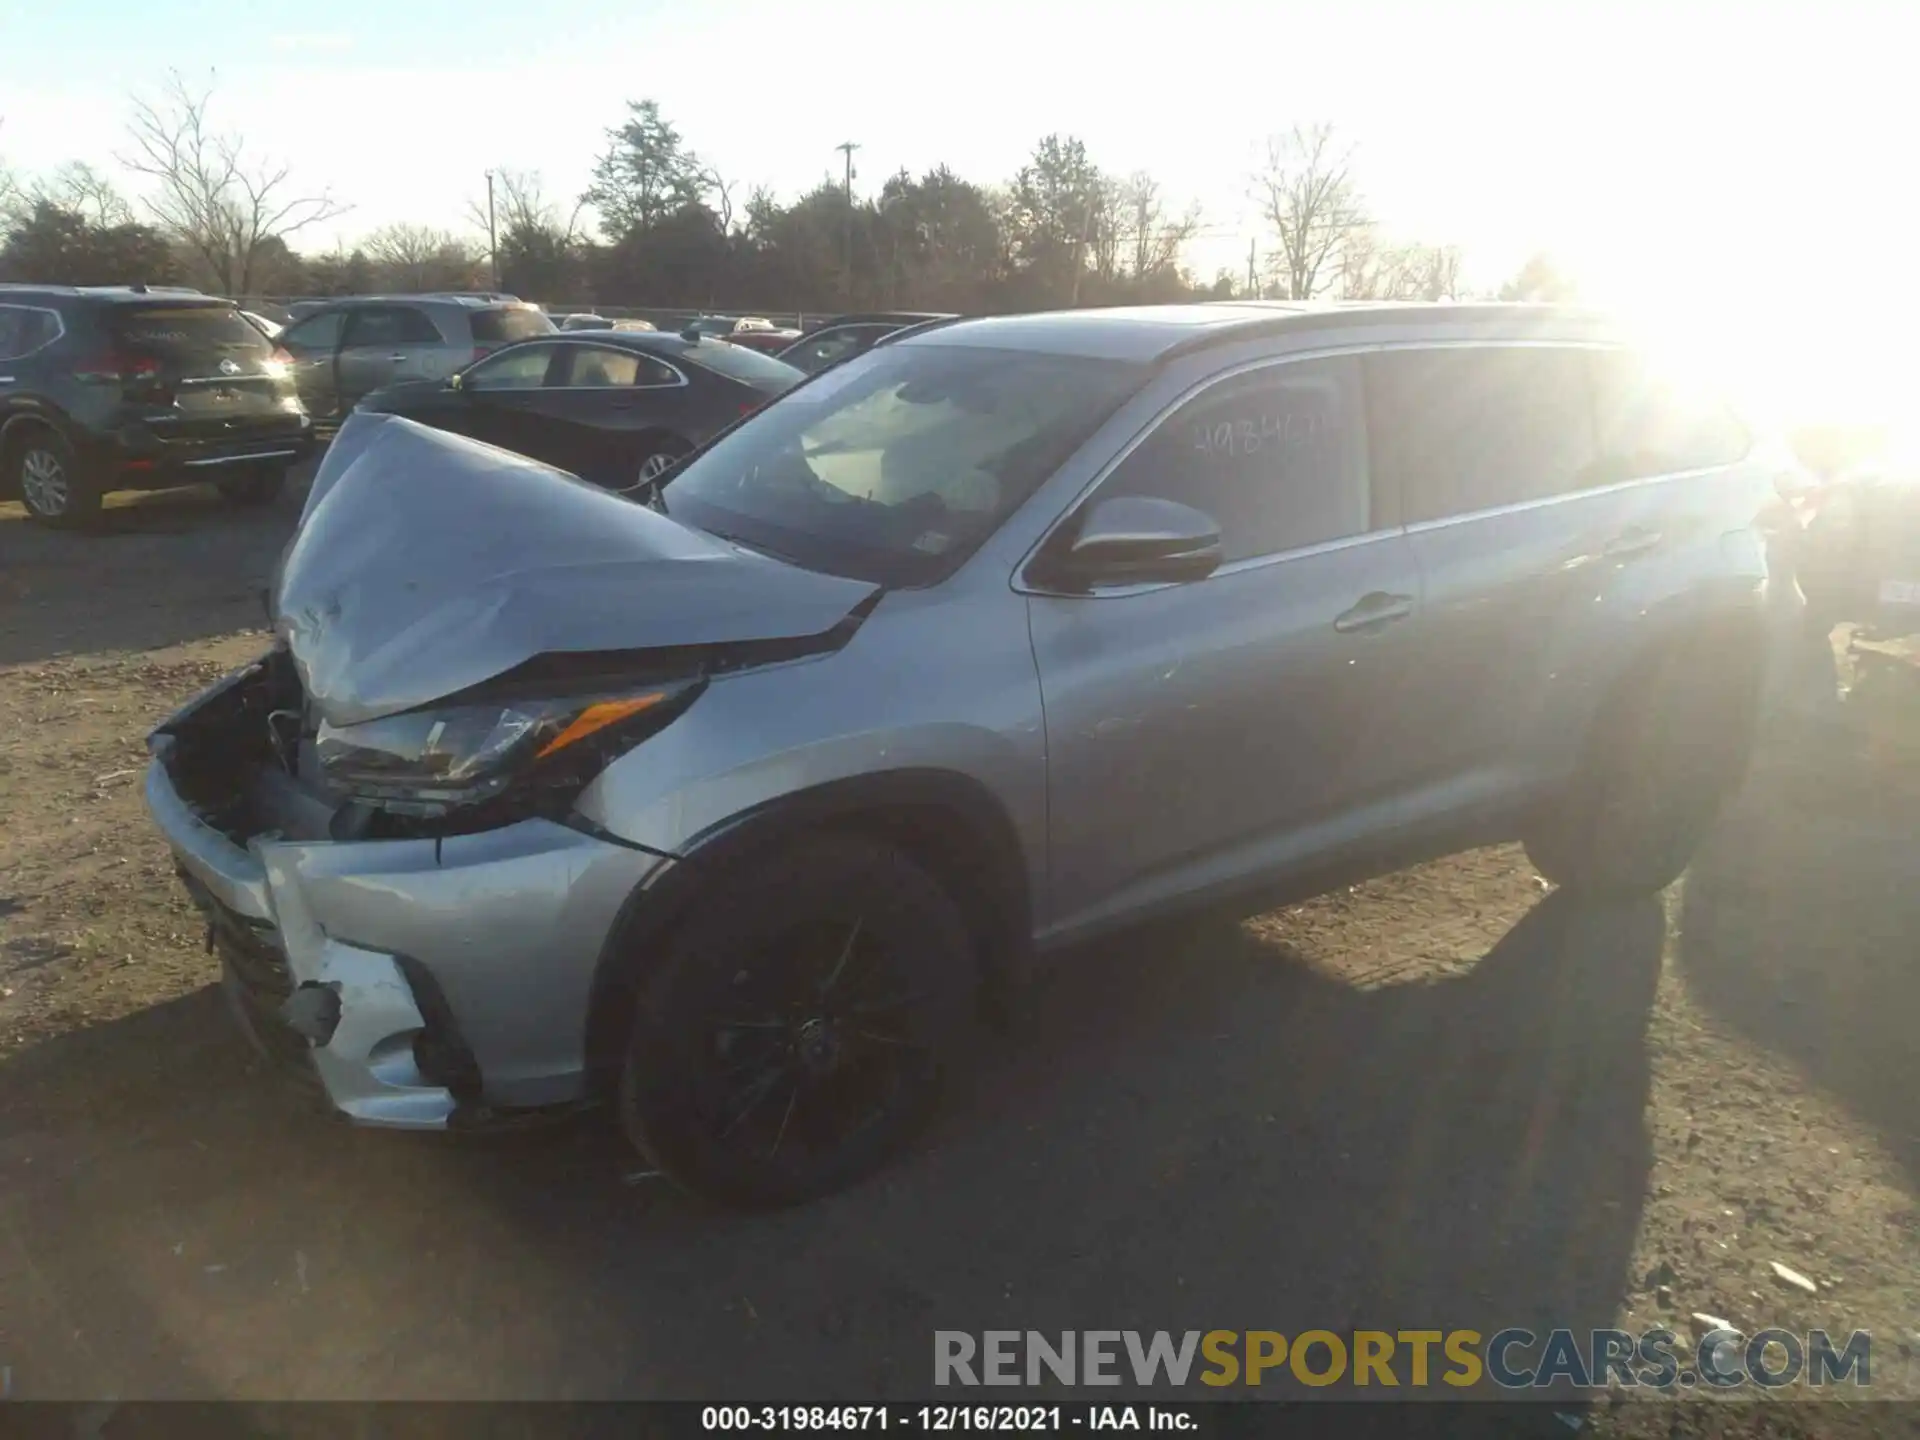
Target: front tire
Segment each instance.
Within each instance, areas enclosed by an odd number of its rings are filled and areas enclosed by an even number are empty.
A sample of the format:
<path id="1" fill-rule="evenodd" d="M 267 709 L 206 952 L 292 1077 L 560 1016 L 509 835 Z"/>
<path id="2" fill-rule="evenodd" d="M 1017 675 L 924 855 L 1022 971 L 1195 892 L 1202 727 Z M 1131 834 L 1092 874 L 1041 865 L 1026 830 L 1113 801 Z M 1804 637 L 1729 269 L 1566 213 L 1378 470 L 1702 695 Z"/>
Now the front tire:
<path id="1" fill-rule="evenodd" d="M 47 525 L 62 528 L 83 528 L 95 522 L 101 510 L 102 493 L 95 474 L 83 467 L 71 446 L 53 431 L 37 429 L 16 444 L 12 456 L 14 484 L 29 515 Z"/>
<path id="2" fill-rule="evenodd" d="M 619 1114 L 628 1137 L 652 1163 L 681 1186 L 713 1202 L 752 1208 L 792 1204 L 842 1188 L 877 1168 L 928 1119 L 975 987 L 976 963 L 966 924 L 942 885 L 896 850 L 853 835 L 825 835 L 741 870 L 675 934 L 640 985 L 619 1091 Z"/>
<path id="3" fill-rule="evenodd" d="M 1681 875 L 1746 773 L 1759 711 L 1765 651 L 1756 639 L 1720 637 L 1721 644 L 1705 639 L 1668 646 L 1620 687 L 1595 720 L 1583 766 L 1568 791 L 1524 840 L 1527 855 L 1541 875 L 1559 887 L 1597 898 L 1622 899 L 1659 893 Z"/>

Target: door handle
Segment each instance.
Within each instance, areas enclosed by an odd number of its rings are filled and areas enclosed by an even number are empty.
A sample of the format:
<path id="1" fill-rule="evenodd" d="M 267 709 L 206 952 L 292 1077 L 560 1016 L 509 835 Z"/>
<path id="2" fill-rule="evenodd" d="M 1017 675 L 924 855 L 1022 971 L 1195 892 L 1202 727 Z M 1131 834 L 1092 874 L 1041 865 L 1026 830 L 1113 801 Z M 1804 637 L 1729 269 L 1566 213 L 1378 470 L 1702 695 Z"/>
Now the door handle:
<path id="1" fill-rule="evenodd" d="M 402 362 L 410 358 L 405 352 L 396 352 L 386 357 L 391 361 L 398 362 Z"/>
<path id="2" fill-rule="evenodd" d="M 1661 532 L 1636 525 L 1627 528 L 1608 541 L 1603 548 L 1603 554 L 1608 557 L 1620 557 L 1645 551 L 1658 545 L 1662 538 Z"/>
<path id="3" fill-rule="evenodd" d="M 1348 633 L 1369 631 L 1409 616 L 1413 610 L 1413 596 L 1380 592 L 1372 592 L 1335 618 L 1332 626 L 1337 632 Z"/>

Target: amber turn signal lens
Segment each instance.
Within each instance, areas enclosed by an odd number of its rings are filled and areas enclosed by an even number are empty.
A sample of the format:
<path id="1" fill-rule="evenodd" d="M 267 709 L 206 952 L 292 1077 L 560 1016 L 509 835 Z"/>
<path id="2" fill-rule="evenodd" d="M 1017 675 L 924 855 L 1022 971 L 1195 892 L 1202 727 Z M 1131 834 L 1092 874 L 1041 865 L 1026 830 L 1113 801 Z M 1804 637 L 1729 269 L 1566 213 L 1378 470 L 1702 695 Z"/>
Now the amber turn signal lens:
<path id="1" fill-rule="evenodd" d="M 652 707 L 666 698 L 667 692 L 663 691 L 615 701 L 596 702 L 584 710 L 537 752 L 536 758 L 544 758 L 631 716 Z"/>

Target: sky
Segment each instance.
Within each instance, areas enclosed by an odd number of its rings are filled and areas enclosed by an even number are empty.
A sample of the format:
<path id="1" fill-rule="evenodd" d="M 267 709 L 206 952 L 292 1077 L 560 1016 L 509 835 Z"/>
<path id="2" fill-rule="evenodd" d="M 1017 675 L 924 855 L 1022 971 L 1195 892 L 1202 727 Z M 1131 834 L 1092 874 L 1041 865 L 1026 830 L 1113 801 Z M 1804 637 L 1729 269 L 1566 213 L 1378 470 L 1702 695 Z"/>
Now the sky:
<path id="1" fill-rule="evenodd" d="M 296 243 L 322 249 L 397 219 L 459 229 L 489 167 L 538 171 L 552 194 L 574 196 L 627 99 L 655 98 L 693 147 L 744 193 L 761 184 L 789 196 L 840 170 L 839 142 L 858 141 L 856 191 L 874 192 L 889 173 L 946 162 L 970 180 L 1003 181 L 1049 130 L 1078 134 L 1105 169 L 1153 171 L 1173 200 L 1201 205 L 1204 229 L 1186 257 L 1195 272 L 1244 271 L 1249 241 L 1265 246 L 1246 194 L 1267 134 L 1327 121 L 1351 144 L 1362 191 L 1388 236 L 1463 246 L 1471 283 L 1495 286 L 1534 251 L 1551 251 L 1593 297 L 1700 337 L 1801 401 L 1882 412 L 1911 389 L 1889 334 L 1920 319 L 1913 298 L 1896 295 L 1917 226 L 1911 6 L 1903 3 L 1637 4 L 1232 0 L 1087 4 L 1079 0 L 678 0 L 327 0 L 0 0 L 0 159 L 24 173 L 123 153 L 129 94 L 155 92 L 170 68 L 215 84 L 215 121 L 353 208 Z M 1853 358 L 1815 365 L 1814 351 Z"/>

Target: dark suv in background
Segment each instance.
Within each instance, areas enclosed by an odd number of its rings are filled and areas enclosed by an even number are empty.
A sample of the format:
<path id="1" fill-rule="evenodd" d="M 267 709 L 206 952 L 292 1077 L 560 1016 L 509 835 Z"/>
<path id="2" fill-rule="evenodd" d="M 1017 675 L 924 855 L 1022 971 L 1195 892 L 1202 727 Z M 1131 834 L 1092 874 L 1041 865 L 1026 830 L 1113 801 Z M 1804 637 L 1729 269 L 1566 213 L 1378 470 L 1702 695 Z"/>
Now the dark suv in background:
<path id="1" fill-rule="evenodd" d="M 535 305 L 490 295 L 426 294 L 344 298 L 302 316 L 282 331 L 278 341 L 292 359 L 295 378 L 305 406 L 317 418 L 344 417 L 362 397 L 391 384 L 416 380 L 442 381 L 500 346 L 556 332 L 552 320 Z"/>
<path id="2" fill-rule="evenodd" d="M 117 490 L 154 489 L 210 480 L 235 503 L 265 504 L 279 492 L 288 469 L 312 447 L 312 428 L 283 354 L 229 301 L 178 289 L 0 285 L 0 499 L 19 499 L 34 518 L 56 525 L 82 526 L 98 514 L 104 495 Z"/>

